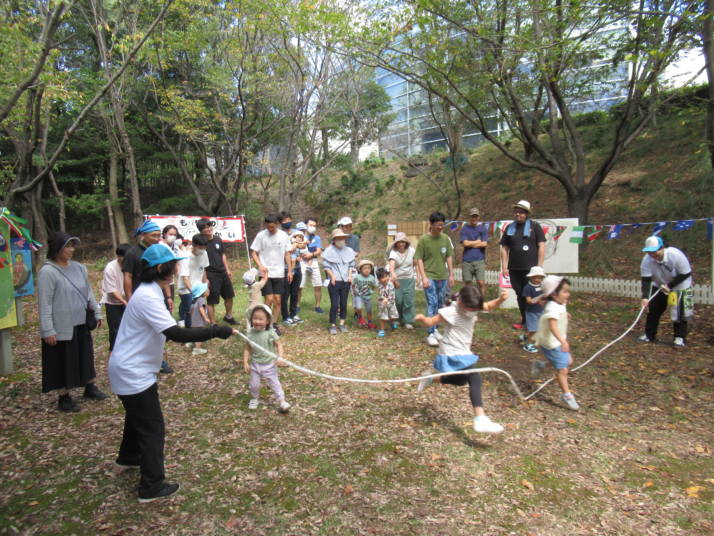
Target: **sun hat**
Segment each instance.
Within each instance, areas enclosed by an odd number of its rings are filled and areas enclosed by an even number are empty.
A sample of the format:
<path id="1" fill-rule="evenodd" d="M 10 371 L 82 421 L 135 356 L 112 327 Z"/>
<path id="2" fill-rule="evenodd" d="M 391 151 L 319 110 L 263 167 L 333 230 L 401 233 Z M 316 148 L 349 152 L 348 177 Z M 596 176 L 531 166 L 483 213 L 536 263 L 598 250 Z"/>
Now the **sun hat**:
<path id="1" fill-rule="evenodd" d="M 208 288 L 208 284 L 203 282 L 200 282 L 193 285 L 191 290 L 192 298 L 196 299 L 202 296 Z"/>
<path id="2" fill-rule="evenodd" d="M 518 208 L 523 210 L 527 212 L 529 215 L 531 212 L 531 203 L 528 201 L 524 200 L 520 200 L 519 202 L 513 205 L 514 208 Z"/>
<path id="3" fill-rule="evenodd" d="M 343 217 L 337 222 L 337 226 L 339 227 L 353 224 L 353 221 L 348 217 Z"/>
<path id="4" fill-rule="evenodd" d="M 250 269 L 243 273 L 243 282 L 248 286 L 254 284 L 257 278 L 258 274 L 258 270 L 255 268 L 250 268 Z"/>
<path id="5" fill-rule="evenodd" d="M 48 242 L 48 248 L 47 257 L 50 259 L 54 259 L 67 244 L 72 241 L 80 242 L 79 237 L 68 235 L 70 234 L 60 231 L 58 231 L 49 237 Z"/>
<path id="6" fill-rule="evenodd" d="M 526 277 L 529 278 L 538 276 L 542 277 L 546 277 L 546 275 L 542 267 L 538 266 L 533 266 L 530 270 Z"/>
<path id="7" fill-rule="evenodd" d="M 332 230 L 330 240 L 333 241 L 338 238 L 345 238 L 349 236 L 350 235 L 346 233 L 339 228 Z"/>
<path id="8" fill-rule="evenodd" d="M 469 213 L 468 211 L 469 216 L 480 216 L 480 212 L 479 209 L 474 207 L 474 208 L 469 209 Z"/>
<path id="9" fill-rule="evenodd" d="M 291 236 L 298 235 L 302 236 L 304 239 L 305 234 L 303 230 L 297 229 L 295 229 L 292 234 Z"/>
<path id="10" fill-rule="evenodd" d="M 171 249 L 167 246 L 163 244 L 155 244 L 148 247 L 144 252 L 141 258 L 142 260 L 147 262 L 147 267 L 153 267 L 159 264 L 166 263 L 172 261 L 183 260 L 188 257 L 176 257 Z"/>
<path id="11" fill-rule="evenodd" d="M 134 236 L 139 236 L 137 235 L 158 231 L 162 231 L 158 224 L 151 220 L 146 219 L 140 227 L 135 230 Z"/>
<path id="12" fill-rule="evenodd" d="M 406 233 L 402 232 L 397 232 L 394 239 L 394 243 L 393 241 L 392 246 L 393 247 L 399 242 L 405 242 L 408 248 L 411 245 Z"/>
<path id="13" fill-rule="evenodd" d="M 264 304 L 258 304 L 254 306 L 248 311 L 248 316 L 249 322 L 251 318 L 252 320 L 253 312 L 257 309 L 261 309 L 265 311 L 268 316 L 270 321 L 272 318 L 272 311 L 270 307 L 268 305 Z"/>
<path id="14" fill-rule="evenodd" d="M 547 297 L 554 293 L 554 292 L 564 278 L 563 276 L 549 275 L 544 278 L 541 284 L 542 296 Z"/>
<path id="15" fill-rule="evenodd" d="M 645 247 L 641 250 L 644 252 L 654 252 L 664 247 L 664 243 L 662 238 L 658 236 L 653 235 L 646 238 L 645 243 Z"/>
<path id="16" fill-rule="evenodd" d="M 370 265 L 374 271 L 375 266 L 373 262 L 371 260 L 367 259 L 363 259 L 358 263 L 357 268 L 359 270 L 361 270 L 361 267 L 365 265 Z"/>
<path id="17" fill-rule="evenodd" d="M 296 225 L 296 229 L 299 230 L 303 231 L 307 230 L 307 225 L 303 222 L 298 222 Z"/>

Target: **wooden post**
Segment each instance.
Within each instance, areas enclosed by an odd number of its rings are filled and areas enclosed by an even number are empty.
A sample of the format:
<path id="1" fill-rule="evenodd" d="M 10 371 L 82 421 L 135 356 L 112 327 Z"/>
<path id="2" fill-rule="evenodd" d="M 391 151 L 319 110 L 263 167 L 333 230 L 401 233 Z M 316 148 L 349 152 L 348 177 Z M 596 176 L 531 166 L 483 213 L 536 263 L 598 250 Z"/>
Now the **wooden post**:
<path id="1" fill-rule="evenodd" d="M 4 329 L 0 331 L 0 376 L 8 375 L 14 372 L 12 355 L 11 334 L 11 329 Z"/>
<path id="2" fill-rule="evenodd" d="M 25 322 L 24 321 L 24 307 L 22 299 L 23 298 L 17 297 L 15 299 L 16 308 L 17 326 L 20 327 L 24 326 Z"/>

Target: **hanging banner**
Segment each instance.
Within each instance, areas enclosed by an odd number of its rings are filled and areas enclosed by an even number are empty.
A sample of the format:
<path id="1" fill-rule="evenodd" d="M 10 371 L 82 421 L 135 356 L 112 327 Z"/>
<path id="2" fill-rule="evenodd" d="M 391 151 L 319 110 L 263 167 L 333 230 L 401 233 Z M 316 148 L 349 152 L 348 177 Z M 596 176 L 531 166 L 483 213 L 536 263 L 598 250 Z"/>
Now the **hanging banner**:
<path id="1" fill-rule="evenodd" d="M 13 264 L 13 285 L 16 298 L 34 294 L 34 280 L 32 270 L 32 255 L 31 244 L 24 238 L 12 238 L 11 243 L 11 252 Z"/>
<path id="2" fill-rule="evenodd" d="M 244 216 L 240 215 L 239 216 L 221 217 L 204 217 L 214 222 L 214 234 L 220 237 L 223 242 L 228 243 L 237 243 L 246 241 L 245 230 L 245 223 Z M 162 215 L 152 215 L 144 217 L 156 223 L 163 229 L 167 225 L 173 225 L 177 227 L 179 233 L 186 239 L 190 240 L 198 231 L 196 227 L 196 221 L 203 218 L 202 216 Z"/>
<path id="3" fill-rule="evenodd" d="M 10 236 L 10 227 L 5 221 L 0 221 L 0 329 L 4 329 L 15 327 L 17 323 L 15 304 L 15 296 L 13 284 L 13 275 L 11 255 Z"/>

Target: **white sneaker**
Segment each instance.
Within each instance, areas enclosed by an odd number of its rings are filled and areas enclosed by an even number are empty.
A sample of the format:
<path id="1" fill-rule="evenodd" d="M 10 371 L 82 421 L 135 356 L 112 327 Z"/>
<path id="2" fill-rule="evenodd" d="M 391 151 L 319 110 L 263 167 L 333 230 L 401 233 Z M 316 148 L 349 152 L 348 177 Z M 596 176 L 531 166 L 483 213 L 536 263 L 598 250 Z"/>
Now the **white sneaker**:
<path id="1" fill-rule="evenodd" d="M 504 429 L 502 425 L 494 422 L 487 416 L 478 416 L 474 418 L 473 427 L 476 432 L 481 433 L 497 434 L 503 432 Z"/>
<path id="2" fill-rule="evenodd" d="M 571 410 L 576 411 L 580 409 L 580 407 L 576 401 L 575 396 L 571 393 L 561 393 L 561 399 L 566 406 Z"/>
<path id="3" fill-rule="evenodd" d="M 415 327 L 411 324 L 405 324 L 405 326 L 404 327 L 409 330 L 415 329 L 413 328 Z"/>
<path id="4" fill-rule="evenodd" d="M 207 349 L 203 348 L 194 348 L 192 351 L 192 355 L 202 355 L 207 353 L 208 351 Z"/>
<path id="5" fill-rule="evenodd" d="M 177 323 L 178 327 L 183 328 L 185 328 L 185 321 L 183 320 L 179 320 Z"/>
<path id="6" fill-rule="evenodd" d="M 297 316 L 292 317 L 292 323 L 294 324 L 298 324 L 304 322 L 304 320 L 300 318 L 300 317 L 296 315 Z"/>
<path id="7" fill-rule="evenodd" d="M 647 342 L 645 343 L 652 342 L 652 340 L 648 338 L 649 337 L 645 334 L 642 334 L 637 340 L 641 342 Z"/>
<path id="8" fill-rule="evenodd" d="M 441 341 L 443 339 L 443 335 L 437 330 L 434 331 L 433 335 L 436 337 L 437 341 Z"/>
<path id="9" fill-rule="evenodd" d="M 536 378 L 540 376 L 544 371 L 546 367 L 546 363 L 541 360 L 534 360 L 531 365 L 530 373 L 532 378 Z"/>
<path id="10" fill-rule="evenodd" d="M 675 337 L 674 340 L 673 345 L 676 347 L 686 347 L 684 339 L 681 337 Z"/>
<path id="11" fill-rule="evenodd" d="M 422 392 L 432 384 L 434 379 L 432 378 L 424 378 L 419 381 L 417 388 L 417 392 Z M 426 369 L 420 374 L 423 376 L 427 376 L 435 373 L 434 369 Z"/>
<path id="12" fill-rule="evenodd" d="M 254 399 L 250 399 L 248 406 L 248 409 L 252 410 L 256 410 L 258 407 L 260 402 L 259 399 L 255 398 Z"/>
<path id="13" fill-rule="evenodd" d="M 190 349 L 194 348 L 195 343 L 191 342 L 189 342 L 184 344 L 185 347 Z"/>
<path id="14" fill-rule="evenodd" d="M 426 339 L 427 344 L 432 347 L 436 347 L 439 346 L 439 342 L 437 338 L 436 338 L 434 334 L 429 334 Z"/>
<path id="15" fill-rule="evenodd" d="M 291 406 L 291 405 L 284 400 L 282 400 L 279 404 L 279 411 L 282 413 L 286 413 L 290 410 Z"/>

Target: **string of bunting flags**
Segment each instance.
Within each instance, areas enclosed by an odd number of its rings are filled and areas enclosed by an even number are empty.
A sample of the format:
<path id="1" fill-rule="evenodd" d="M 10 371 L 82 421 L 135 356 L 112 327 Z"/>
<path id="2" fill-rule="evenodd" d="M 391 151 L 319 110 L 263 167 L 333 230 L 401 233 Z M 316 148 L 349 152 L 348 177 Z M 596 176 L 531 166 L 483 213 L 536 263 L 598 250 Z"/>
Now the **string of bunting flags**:
<path id="1" fill-rule="evenodd" d="M 5 222 L 18 237 L 25 239 L 30 248 L 34 251 L 38 251 L 42 247 L 41 243 L 31 237 L 30 231 L 26 228 L 27 220 L 13 214 L 7 209 L 7 208 L 3 207 L 0 210 L 0 221 Z"/>
<path id="2" fill-rule="evenodd" d="M 628 235 L 637 229 L 652 226 L 650 235 L 658 235 L 667 228 L 677 231 L 684 231 L 692 229 L 697 222 L 705 222 L 707 226 L 707 240 L 712 240 L 714 233 L 714 217 L 693 219 L 635 223 L 572 226 L 569 241 L 578 244 L 593 241 L 604 235 L 605 239 L 610 240 L 619 239 L 623 234 Z M 502 231 L 512 220 L 482 222 L 490 234 L 498 230 Z M 551 239 L 558 241 L 569 227 L 557 225 Z M 446 222 L 451 231 L 456 231 L 467 222 L 459 220 L 449 220 Z"/>

